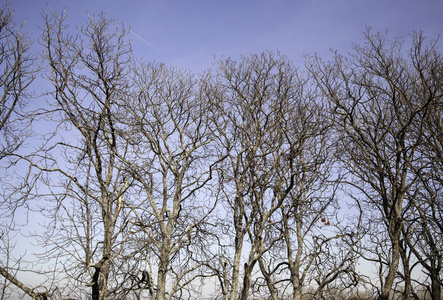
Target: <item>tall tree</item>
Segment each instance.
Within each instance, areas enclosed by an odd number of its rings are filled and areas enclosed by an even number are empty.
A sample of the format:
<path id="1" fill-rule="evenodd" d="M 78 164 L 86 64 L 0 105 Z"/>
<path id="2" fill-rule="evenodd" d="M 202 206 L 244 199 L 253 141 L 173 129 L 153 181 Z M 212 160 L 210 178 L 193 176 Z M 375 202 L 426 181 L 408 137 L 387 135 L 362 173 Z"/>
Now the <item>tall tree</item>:
<path id="1" fill-rule="evenodd" d="M 314 297 L 318 297 L 331 289 L 331 285 L 336 282 L 355 284 L 355 272 L 354 268 L 356 261 L 353 249 L 358 241 L 358 234 L 351 240 L 348 220 L 338 217 L 338 205 L 336 191 L 337 185 L 334 173 L 334 163 L 331 125 L 324 113 L 324 107 L 307 80 L 301 80 L 296 86 L 297 94 L 291 101 L 289 117 L 285 130 L 291 144 L 290 152 L 284 153 L 282 162 L 293 166 L 293 176 L 294 186 L 280 208 L 278 213 L 272 217 L 272 225 L 278 233 L 273 240 L 270 235 L 266 244 L 274 244 L 270 255 L 263 256 L 260 260 L 260 268 L 267 286 L 272 286 L 277 291 L 284 291 L 289 284 L 293 299 L 302 299 L 303 294 L 312 293 Z"/>
<path id="2" fill-rule="evenodd" d="M 366 44 L 362 46 L 355 46 L 355 51 L 349 59 L 336 54 L 333 62 L 325 63 L 316 59 L 308 61 L 308 67 L 322 89 L 326 98 L 330 101 L 331 118 L 335 121 L 339 140 L 337 151 L 342 167 L 349 176 L 345 182 L 362 195 L 358 200 L 366 203 L 368 209 L 377 211 L 378 219 L 386 230 L 389 244 L 385 249 L 387 271 L 380 274 L 380 299 L 387 300 L 390 296 L 401 259 L 407 258 L 406 243 L 403 236 L 405 216 L 412 199 L 408 199 L 408 193 L 420 178 L 412 172 L 411 165 L 416 157 L 418 147 L 422 142 L 422 132 L 416 132 L 417 124 L 424 123 L 435 99 L 431 97 L 423 97 L 423 91 L 434 88 L 434 82 L 421 77 L 422 66 L 415 64 L 415 59 L 422 54 L 422 44 L 413 42 L 410 52 L 413 56 L 408 59 L 402 52 L 402 42 L 398 40 L 391 41 L 383 34 L 371 34 L 369 30 L 365 34 Z M 404 299 L 409 299 L 411 291 L 410 271 L 407 261 L 403 259 L 404 275 Z M 419 36 L 413 36 L 415 42 Z M 380 264 L 380 273 L 384 270 Z"/>
<path id="3" fill-rule="evenodd" d="M 214 107 L 205 94 L 206 75 L 198 79 L 190 72 L 160 64 L 138 62 L 134 69 L 134 87 L 133 92 L 122 105 L 126 117 L 125 137 L 129 145 L 130 157 L 124 161 L 129 175 L 134 181 L 137 196 L 130 206 L 134 215 L 135 233 L 134 239 L 140 250 L 138 255 L 145 266 L 145 277 L 144 288 L 148 290 L 152 299 L 158 300 L 188 297 L 193 297 L 192 290 L 197 278 L 212 276 L 213 272 L 207 267 L 210 256 L 204 248 L 210 248 L 211 228 L 210 218 L 217 204 L 217 198 L 213 183 L 218 159 L 214 154 L 214 130 L 212 122 Z"/>
<path id="4" fill-rule="evenodd" d="M 217 98 L 221 116 L 218 120 L 218 139 L 220 155 L 226 155 L 220 177 L 221 190 L 229 213 L 232 230 L 232 249 L 233 257 L 222 258 L 224 269 L 221 281 L 225 299 L 247 299 L 251 292 L 252 281 L 256 266 L 262 256 L 273 245 L 266 242 L 271 232 L 272 216 L 277 213 L 294 185 L 295 168 L 291 153 L 297 151 L 297 142 L 287 129 L 290 118 L 291 103 L 297 95 L 297 81 L 295 69 L 285 57 L 271 53 L 264 53 L 244 58 L 239 62 L 230 59 L 219 62 L 213 97 Z M 242 256 L 246 250 L 246 260 L 242 262 Z M 243 280 L 239 275 L 243 270 Z M 231 273 L 228 277 L 228 267 Z"/>
<path id="5" fill-rule="evenodd" d="M 441 75 L 443 63 L 443 59 L 435 41 L 427 42 L 423 33 L 415 33 L 414 38 L 414 47 L 410 53 L 411 60 L 415 67 L 417 73 L 416 77 L 415 88 L 418 101 L 425 101 L 432 98 L 432 105 L 426 118 L 421 122 L 416 122 L 416 133 L 424 135 L 415 160 L 412 165 L 415 173 L 420 177 L 420 181 L 413 190 L 409 191 L 409 198 L 412 202 L 411 213 L 407 223 L 409 229 L 406 241 L 421 265 L 425 270 L 430 279 L 430 287 L 427 288 L 433 300 L 441 298 L 442 275 L 441 275 L 443 255 L 441 250 L 443 246 L 443 228 L 441 221 L 443 216 L 441 192 L 443 187 L 443 161 L 442 152 L 443 140 L 442 136 L 443 130 L 442 118 L 443 100 L 443 79 Z"/>
<path id="6" fill-rule="evenodd" d="M 36 69 L 33 64 L 35 59 L 30 50 L 32 42 L 26 34 L 22 32 L 22 24 L 16 25 L 13 13 L 9 8 L 10 2 L 4 1 L 0 10 L 0 141 L 0 159 L 2 168 L 7 168 L 15 165 L 16 161 L 12 157 L 23 143 L 25 139 L 30 133 L 29 126 L 30 120 L 25 108 L 27 104 L 29 87 L 35 78 Z M 26 285 L 16 277 L 16 270 L 11 266 L 20 264 L 20 259 L 14 262 L 12 252 L 13 242 L 9 240 L 12 235 L 16 235 L 15 215 L 16 209 L 26 200 L 26 189 L 19 181 L 11 180 L 11 176 L 2 176 L 0 180 L 1 186 L 0 206 L 2 221 L 0 225 L 0 234 L 3 242 L 1 251 L 0 274 L 5 278 L 2 287 L 1 299 L 5 299 L 7 290 L 10 283 L 14 285 L 30 296 L 40 299 L 40 294 Z M 8 173 L 13 174 L 14 170 Z"/>
<path id="7" fill-rule="evenodd" d="M 54 88 L 48 93 L 53 98 L 51 110 L 46 113 L 47 121 L 54 123 L 54 129 L 45 139 L 39 152 L 27 156 L 33 167 L 40 171 L 42 182 L 47 188 L 37 190 L 37 197 L 46 194 L 47 203 L 41 206 L 41 213 L 49 218 L 44 235 L 41 238 L 48 263 L 54 263 L 56 258 L 62 258 L 63 263 L 55 267 L 60 270 L 59 279 L 71 279 L 69 292 L 81 296 L 85 291 L 85 284 L 90 290 L 89 295 L 94 299 L 104 299 L 112 297 L 112 287 L 119 271 L 114 268 L 114 263 L 125 249 L 123 244 L 127 223 L 123 200 L 130 183 L 124 179 L 120 157 L 125 157 L 125 145 L 118 137 L 117 102 L 128 88 L 127 78 L 132 50 L 124 38 L 128 31 L 117 23 L 105 19 L 103 15 L 96 17 L 91 16 L 86 24 L 80 27 L 78 34 L 69 33 L 65 24 L 66 14 L 58 15 L 53 13 L 43 17 L 45 21 L 41 43 L 44 47 L 44 58 L 49 69 L 48 78 Z"/>

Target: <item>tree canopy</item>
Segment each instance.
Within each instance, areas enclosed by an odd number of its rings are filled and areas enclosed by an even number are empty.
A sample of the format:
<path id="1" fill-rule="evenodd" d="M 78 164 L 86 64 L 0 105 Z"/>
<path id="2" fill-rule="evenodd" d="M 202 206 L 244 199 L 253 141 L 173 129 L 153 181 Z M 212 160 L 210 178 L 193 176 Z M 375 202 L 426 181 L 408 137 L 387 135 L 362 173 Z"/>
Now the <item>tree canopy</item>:
<path id="1" fill-rule="evenodd" d="M 0 133 L 1 197 L 0 298 L 27 297 L 34 299 L 245 299 L 441 299 L 443 230 L 442 223 L 443 151 L 443 60 L 436 41 L 428 40 L 423 32 L 414 32 L 406 42 L 367 29 L 364 42 L 347 55 L 336 53 L 330 61 L 308 54 L 303 65 L 298 67 L 283 54 L 266 51 L 239 59 L 216 59 L 213 69 L 198 73 L 134 57 L 128 37 L 129 29 L 103 15 L 93 17 L 75 30 L 66 27 L 66 14 L 43 14 L 38 54 L 31 51 L 31 39 L 21 32 L 7 6 L 0 13 L 0 82 L 1 90 Z M 38 77 L 50 88 L 32 96 L 28 91 Z M 37 253 L 25 253 L 15 243 L 32 243 Z M 48 105 L 37 105 L 43 98 Z"/>

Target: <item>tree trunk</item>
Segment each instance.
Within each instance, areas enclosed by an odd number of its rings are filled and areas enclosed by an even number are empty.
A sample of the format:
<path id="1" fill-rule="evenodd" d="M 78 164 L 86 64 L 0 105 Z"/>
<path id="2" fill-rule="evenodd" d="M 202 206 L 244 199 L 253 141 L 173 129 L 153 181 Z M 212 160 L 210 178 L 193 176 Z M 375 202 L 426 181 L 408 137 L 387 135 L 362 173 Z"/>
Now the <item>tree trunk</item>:
<path id="1" fill-rule="evenodd" d="M 235 248 L 234 261 L 232 277 L 232 289 L 230 295 L 230 300 L 237 300 L 238 295 L 240 266 L 242 248 L 243 244 L 243 235 L 242 233 L 237 231 L 235 241 Z"/>
<path id="2" fill-rule="evenodd" d="M 295 300 L 300 300 L 302 299 L 302 295 L 301 290 L 300 288 L 295 288 L 294 286 L 293 291 L 294 291 L 292 299 Z"/>
<path id="3" fill-rule="evenodd" d="M 391 294 L 392 288 L 398 268 L 400 259 L 400 249 L 399 240 L 401 231 L 398 230 L 392 234 L 390 234 L 391 238 L 392 245 L 391 262 L 389 266 L 388 273 L 386 277 L 385 276 L 385 281 L 382 287 L 381 295 L 380 300 L 388 300 Z M 395 227 L 393 224 L 389 227 Z"/>
<path id="4" fill-rule="evenodd" d="M 169 262 L 169 258 L 170 254 L 168 250 L 169 248 L 169 241 L 163 241 L 162 248 L 160 251 L 160 257 L 158 267 L 157 289 L 155 300 L 165 300 L 166 298 L 166 281 Z"/>
<path id="5" fill-rule="evenodd" d="M 99 268 L 95 267 L 95 271 L 93 277 L 91 285 L 90 283 L 91 289 L 91 299 L 94 300 L 99 300 L 100 298 L 100 290 L 99 281 L 98 279 L 100 275 L 100 271 Z"/>
<path id="6" fill-rule="evenodd" d="M 99 283 L 100 295 L 99 300 L 105 300 L 107 297 L 107 287 L 108 279 L 110 268 L 110 264 L 111 264 L 109 259 L 105 259 L 100 270 Z"/>
<path id="7" fill-rule="evenodd" d="M 251 280 L 252 270 L 255 264 L 256 260 L 251 260 L 249 266 L 246 262 L 245 264 L 244 273 L 243 287 L 241 295 L 240 300 L 247 300 L 249 295 L 249 291 L 251 283 Z"/>
<path id="8" fill-rule="evenodd" d="M 412 291 L 411 274 L 409 262 L 409 259 L 406 252 L 406 244 L 405 242 L 405 247 L 401 247 L 401 256 L 403 264 L 404 280 L 404 287 L 403 300 L 409 300 L 411 296 Z"/>
<path id="9" fill-rule="evenodd" d="M 433 267 L 430 271 L 431 285 L 431 296 L 432 300 L 441 300 L 441 285 L 439 279 L 439 271 L 434 268 Z"/>
<path id="10" fill-rule="evenodd" d="M 159 266 L 157 283 L 157 287 L 156 300 L 163 300 L 165 299 L 166 289 L 166 277 L 167 271 L 164 263 L 160 263 Z"/>

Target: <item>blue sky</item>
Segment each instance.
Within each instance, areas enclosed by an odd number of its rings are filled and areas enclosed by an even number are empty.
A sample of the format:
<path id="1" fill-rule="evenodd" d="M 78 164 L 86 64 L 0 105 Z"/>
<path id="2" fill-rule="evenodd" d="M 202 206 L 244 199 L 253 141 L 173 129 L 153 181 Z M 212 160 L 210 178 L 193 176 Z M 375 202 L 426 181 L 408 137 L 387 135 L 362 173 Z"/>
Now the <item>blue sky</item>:
<path id="1" fill-rule="evenodd" d="M 56 0 L 15 0 L 12 5 L 18 20 L 29 19 L 25 28 L 33 34 L 37 32 L 35 25 L 41 23 L 40 11 L 49 5 L 57 11 L 61 11 L 66 8 L 70 24 L 77 25 L 86 18 L 86 13 L 95 14 L 103 11 L 107 18 L 113 18 L 131 27 L 133 34 L 129 34 L 132 40 L 136 56 L 149 60 L 159 61 L 196 71 L 211 67 L 215 57 L 230 57 L 237 58 L 266 50 L 278 50 L 299 65 L 303 64 L 303 54 L 317 53 L 326 58 L 332 49 L 345 53 L 350 51 L 352 43 L 361 43 L 365 26 L 372 26 L 375 31 L 390 30 L 390 37 L 407 37 L 412 30 L 424 30 L 429 38 L 435 38 L 443 32 L 443 1 L 438 0 L 373 0 L 369 1 L 363 0 L 246 1 L 238 0 L 211 1 L 195 0 L 140 0 L 130 1 L 116 0 L 78 1 Z"/>
<path id="2" fill-rule="evenodd" d="M 443 0 L 294 0 L 261 1 L 223 0 L 216 1 L 190 0 L 74 0 L 13 0 L 12 7 L 15 11 L 16 21 L 29 20 L 24 28 L 36 39 L 39 33 L 36 25 L 42 25 L 41 10 L 49 11 L 48 5 L 58 12 L 66 9 L 72 29 L 87 19 L 87 13 L 94 14 L 104 12 L 107 17 L 116 19 L 131 27 L 133 32 L 129 36 L 133 41 L 135 55 L 149 61 L 159 61 L 198 72 L 211 66 L 215 57 L 232 57 L 236 59 L 266 50 L 279 51 L 287 56 L 299 66 L 303 66 L 303 54 L 317 54 L 328 59 L 330 48 L 345 53 L 350 51 L 353 43 L 362 43 L 365 26 L 372 26 L 374 31 L 383 31 L 390 30 L 390 37 L 407 37 L 412 30 L 424 30 L 429 38 L 437 38 L 439 34 L 443 34 Z"/>

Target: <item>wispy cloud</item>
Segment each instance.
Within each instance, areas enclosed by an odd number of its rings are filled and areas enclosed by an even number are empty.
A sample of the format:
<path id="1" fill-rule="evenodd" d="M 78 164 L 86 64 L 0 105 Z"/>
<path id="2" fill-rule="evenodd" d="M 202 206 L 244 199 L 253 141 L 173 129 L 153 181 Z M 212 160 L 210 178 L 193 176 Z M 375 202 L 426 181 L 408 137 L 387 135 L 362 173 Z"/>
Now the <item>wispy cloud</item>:
<path id="1" fill-rule="evenodd" d="M 130 32 L 131 33 L 140 40 L 146 44 L 160 54 L 164 54 L 162 52 L 149 42 L 148 41 L 144 39 L 133 31 L 131 29 Z"/>

